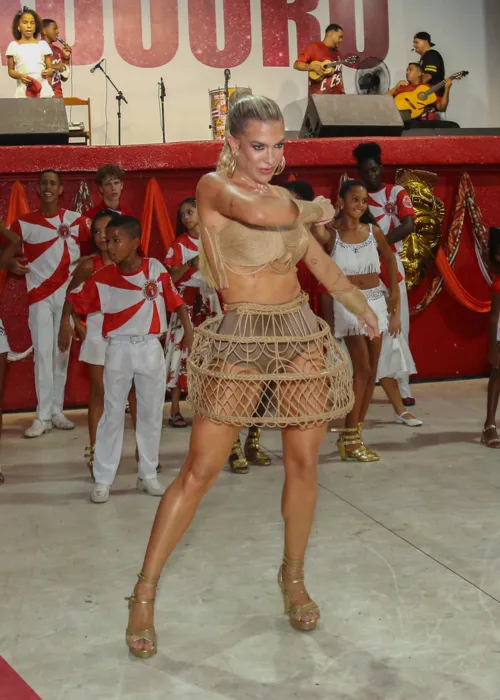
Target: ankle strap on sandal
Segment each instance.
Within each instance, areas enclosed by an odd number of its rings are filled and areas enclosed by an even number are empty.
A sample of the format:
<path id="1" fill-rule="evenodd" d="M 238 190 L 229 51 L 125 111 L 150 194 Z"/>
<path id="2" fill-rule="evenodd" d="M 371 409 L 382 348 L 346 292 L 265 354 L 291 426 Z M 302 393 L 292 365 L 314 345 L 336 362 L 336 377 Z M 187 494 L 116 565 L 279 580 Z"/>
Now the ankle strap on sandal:
<path id="1" fill-rule="evenodd" d="M 283 558 L 283 565 L 284 565 L 289 568 L 294 569 L 303 569 L 304 567 L 304 560 L 293 560 L 289 559 L 284 553 Z"/>

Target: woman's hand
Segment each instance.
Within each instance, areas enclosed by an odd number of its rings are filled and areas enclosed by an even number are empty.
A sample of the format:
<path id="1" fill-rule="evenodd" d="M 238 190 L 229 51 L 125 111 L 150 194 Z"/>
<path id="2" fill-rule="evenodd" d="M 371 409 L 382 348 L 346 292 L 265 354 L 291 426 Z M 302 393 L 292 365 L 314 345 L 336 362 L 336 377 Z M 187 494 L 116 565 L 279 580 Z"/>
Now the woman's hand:
<path id="1" fill-rule="evenodd" d="M 42 78 L 47 79 L 51 78 L 54 72 L 52 68 L 45 68 L 47 69 L 43 70 L 41 74 Z"/>
<path id="2" fill-rule="evenodd" d="M 394 337 L 398 335 L 401 331 L 401 321 L 399 312 L 396 311 L 390 314 L 389 323 L 389 331 L 390 335 Z"/>
<path id="3" fill-rule="evenodd" d="M 366 330 L 369 338 L 372 339 L 380 335 L 379 327 L 378 323 L 378 319 L 375 313 L 372 308 L 368 306 L 366 311 L 363 316 L 359 317 L 359 321 L 362 328 Z"/>
<path id="4" fill-rule="evenodd" d="M 81 319 L 75 317 L 74 320 L 75 331 L 78 339 L 81 341 L 84 341 L 86 337 L 87 329 L 86 325 L 81 321 Z"/>
<path id="5" fill-rule="evenodd" d="M 69 350 L 72 338 L 76 340 L 76 335 L 74 330 L 70 322 L 62 322 L 60 328 L 58 338 L 58 346 L 61 353 L 65 353 Z"/>
<path id="6" fill-rule="evenodd" d="M 320 224 L 327 224 L 334 218 L 335 214 L 335 210 L 330 199 L 328 199 L 322 196 L 317 196 L 313 201 L 321 206 L 322 209 L 321 218 L 315 223 Z"/>
<path id="7" fill-rule="evenodd" d="M 185 332 L 184 337 L 184 344 L 187 350 L 189 356 L 191 353 L 194 339 L 194 335 L 193 330 L 191 327 L 188 332 Z"/>
<path id="8" fill-rule="evenodd" d="M 392 315 L 396 313 L 398 308 L 399 302 L 399 288 L 396 292 L 392 294 L 387 297 L 387 305 L 389 314 Z"/>
<path id="9" fill-rule="evenodd" d="M 14 258 L 7 264 L 7 270 L 13 274 L 17 276 L 23 276 L 28 273 L 30 269 L 25 263 L 27 262 L 26 258 Z"/>
<path id="10" fill-rule="evenodd" d="M 27 86 L 29 86 L 32 81 L 31 77 L 29 75 L 25 74 L 19 74 L 19 78 L 18 79 Z"/>

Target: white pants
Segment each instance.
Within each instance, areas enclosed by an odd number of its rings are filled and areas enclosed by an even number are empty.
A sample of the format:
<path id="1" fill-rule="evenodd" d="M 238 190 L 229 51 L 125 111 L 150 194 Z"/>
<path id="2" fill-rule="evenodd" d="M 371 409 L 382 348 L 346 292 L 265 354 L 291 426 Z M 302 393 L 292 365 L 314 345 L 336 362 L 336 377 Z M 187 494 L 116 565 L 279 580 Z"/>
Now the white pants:
<path id="1" fill-rule="evenodd" d="M 30 305 L 28 322 L 34 349 L 35 380 L 37 399 L 37 417 L 42 420 L 51 420 L 52 416 L 61 412 L 64 404 L 64 395 L 70 351 L 60 353 L 58 347 L 58 336 L 63 307 L 65 301 L 67 284 L 48 297 L 40 302 Z"/>
<path id="2" fill-rule="evenodd" d="M 122 452 L 125 415 L 125 409 L 129 392 L 134 382 L 137 398 L 137 414 L 136 439 L 139 456 L 139 476 L 144 479 L 156 478 L 162 426 L 166 374 L 163 350 L 158 338 L 151 336 L 123 336 L 110 339 L 106 352 L 104 367 L 104 412 L 97 429 L 93 471 L 96 483 L 112 485 L 118 468 Z"/>
<path id="3" fill-rule="evenodd" d="M 408 294 L 405 280 L 403 280 L 399 283 L 400 295 L 400 306 L 401 332 L 409 347 L 410 320 Z M 402 398 L 412 398 L 412 395 L 409 382 L 409 375 L 406 374 L 398 379 L 399 388 Z"/>

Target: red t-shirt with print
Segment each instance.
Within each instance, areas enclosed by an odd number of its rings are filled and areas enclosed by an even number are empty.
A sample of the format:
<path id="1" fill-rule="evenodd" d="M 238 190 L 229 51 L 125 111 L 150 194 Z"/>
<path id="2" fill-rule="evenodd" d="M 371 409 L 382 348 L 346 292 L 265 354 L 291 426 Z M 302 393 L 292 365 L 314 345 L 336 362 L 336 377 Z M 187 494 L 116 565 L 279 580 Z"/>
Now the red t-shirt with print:
<path id="1" fill-rule="evenodd" d="M 333 69 L 333 73 L 324 78 L 322 81 L 314 82 L 309 79 L 309 96 L 312 94 L 345 94 L 342 76 L 342 65 L 338 65 Z M 309 64 L 314 61 L 322 62 L 327 61 L 335 62 L 341 60 L 341 55 L 337 49 L 331 49 L 322 42 L 315 42 L 309 45 L 302 51 L 297 60 Z"/>

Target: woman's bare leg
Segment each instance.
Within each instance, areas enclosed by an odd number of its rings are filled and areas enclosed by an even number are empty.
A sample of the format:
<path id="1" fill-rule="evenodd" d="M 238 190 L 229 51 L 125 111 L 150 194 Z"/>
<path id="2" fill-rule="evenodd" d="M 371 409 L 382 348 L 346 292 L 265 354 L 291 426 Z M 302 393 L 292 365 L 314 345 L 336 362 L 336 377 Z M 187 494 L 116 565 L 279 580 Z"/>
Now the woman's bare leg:
<path id="1" fill-rule="evenodd" d="M 202 498 L 213 484 L 227 460 L 233 443 L 240 430 L 239 426 L 219 425 L 197 415 L 193 423 L 189 454 L 179 474 L 161 498 L 148 545 L 142 571 L 149 578 L 158 578 L 167 560 L 191 522 Z M 146 629 L 152 627 L 153 617 L 152 605 L 133 605 L 128 626 L 134 629 Z M 155 597 L 155 587 L 143 581 L 139 581 L 136 585 L 134 593 L 140 599 L 150 599 Z M 152 646 L 147 640 L 139 640 L 134 646 L 138 649 L 148 649 Z"/>
<path id="2" fill-rule="evenodd" d="M 392 377 L 385 377 L 380 380 L 380 384 L 387 396 L 396 414 L 400 415 L 407 412 L 402 399 L 397 380 Z"/>
<path id="3" fill-rule="evenodd" d="M 359 420 L 360 422 L 364 422 L 370 405 L 372 401 L 376 381 L 377 371 L 380 356 L 382 340 L 381 337 L 366 341 L 367 342 L 369 357 L 370 373 L 367 379 L 363 400 L 360 411 Z"/>
<path id="4" fill-rule="evenodd" d="M 349 336 L 344 338 L 351 360 L 353 371 L 353 389 L 355 400 L 353 408 L 349 414 L 347 414 L 344 425 L 346 429 L 352 430 L 357 428 L 358 424 L 362 421 L 361 415 L 365 402 L 365 394 L 371 373 L 370 360 L 370 355 L 368 347 L 368 339 L 364 336 Z M 346 445 L 346 449 L 353 452 L 361 447 L 361 441 Z"/>
<path id="5" fill-rule="evenodd" d="M 179 387 L 171 388 L 171 415 L 180 414 L 180 408 L 181 390 Z"/>
<path id="6" fill-rule="evenodd" d="M 493 367 L 490 376 L 488 384 L 487 403 L 487 414 L 483 432 L 485 440 L 493 443 L 494 447 L 497 445 L 498 435 L 496 428 L 492 427 L 496 425 L 496 414 L 498 406 L 500 394 L 500 368 Z"/>
<path id="7" fill-rule="evenodd" d="M 98 424 L 103 414 L 104 408 L 104 387 L 103 382 L 104 366 L 89 364 L 88 367 L 89 378 L 91 383 L 88 411 L 88 425 L 90 445 L 95 445 L 96 439 L 96 433 Z"/>
<path id="8" fill-rule="evenodd" d="M 370 357 L 368 346 L 368 339 L 363 336 L 348 336 L 344 338 L 351 360 L 353 368 L 353 388 L 355 399 L 354 406 L 350 413 L 346 416 L 345 423 L 345 428 L 356 428 L 361 419 L 361 413 L 364 403 L 367 386 L 371 374 Z"/>
<path id="9" fill-rule="evenodd" d="M 304 560 L 314 515 L 317 498 L 317 466 L 320 445 L 324 437 L 327 425 L 304 430 L 289 428 L 283 430 L 283 455 L 285 470 L 285 479 L 282 497 L 282 514 L 285 525 L 285 537 L 284 552 L 288 559 L 299 561 Z M 309 597 L 303 584 L 286 584 L 286 578 L 295 579 L 301 576 L 297 569 L 289 570 L 285 566 L 283 572 L 287 589 L 293 603 L 303 605 L 309 601 Z M 318 617 L 318 613 L 309 613 L 301 617 L 303 621 L 313 620 Z"/>

